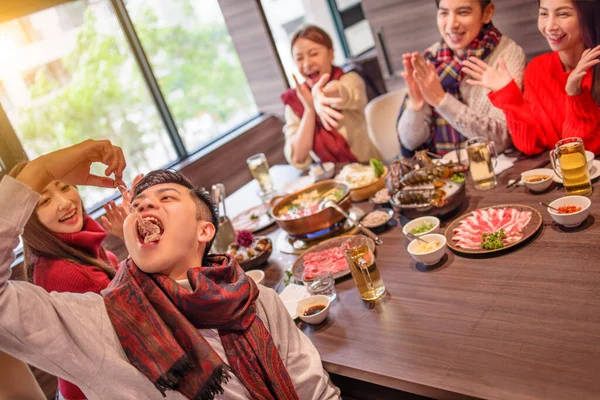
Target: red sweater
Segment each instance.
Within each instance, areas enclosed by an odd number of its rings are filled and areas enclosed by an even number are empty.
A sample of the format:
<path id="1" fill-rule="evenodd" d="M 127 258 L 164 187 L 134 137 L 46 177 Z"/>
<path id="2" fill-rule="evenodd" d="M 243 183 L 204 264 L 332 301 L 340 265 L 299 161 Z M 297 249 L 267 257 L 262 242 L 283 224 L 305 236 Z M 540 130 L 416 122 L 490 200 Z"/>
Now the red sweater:
<path id="1" fill-rule="evenodd" d="M 537 154 L 554 147 L 559 140 L 569 137 L 579 137 L 583 139 L 586 149 L 600 155 L 600 108 L 591 95 L 592 71 L 589 70 L 582 83 L 583 92 L 576 96 L 568 96 L 565 89 L 570 72 L 565 72 L 557 52 L 552 52 L 535 57 L 526 68 L 524 78 L 524 93 L 521 92 L 514 81 L 502 89 L 488 94 L 491 104 L 504 111 L 515 148 L 528 155 Z"/>
<path id="2" fill-rule="evenodd" d="M 90 292 L 99 293 L 110 284 L 110 277 L 99 267 L 82 265 L 62 259 L 39 258 L 35 263 L 33 278 L 35 284 L 42 287 L 47 291 L 82 293 Z M 101 244 L 107 234 L 97 222 L 86 215 L 82 231 L 72 234 L 56 234 L 56 236 L 68 244 L 95 256 L 100 259 Z M 64 398 L 70 400 L 86 400 L 85 396 L 78 387 L 67 381 L 59 378 L 58 383 L 59 390 Z M 111 264 L 116 268 L 118 262 L 116 257 L 113 253 L 106 251 L 107 256 Z"/>

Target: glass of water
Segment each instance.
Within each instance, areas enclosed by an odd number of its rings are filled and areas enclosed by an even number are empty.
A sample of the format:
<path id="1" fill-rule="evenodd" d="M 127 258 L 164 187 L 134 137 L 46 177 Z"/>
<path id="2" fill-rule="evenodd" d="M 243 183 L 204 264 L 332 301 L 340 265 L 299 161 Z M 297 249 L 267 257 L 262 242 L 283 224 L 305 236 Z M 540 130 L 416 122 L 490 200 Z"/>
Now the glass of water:
<path id="1" fill-rule="evenodd" d="M 308 291 L 311 295 L 325 295 L 333 302 L 336 298 L 335 281 L 330 271 L 321 275 L 314 277 L 308 278 L 304 277 L 303 281 Z"/>

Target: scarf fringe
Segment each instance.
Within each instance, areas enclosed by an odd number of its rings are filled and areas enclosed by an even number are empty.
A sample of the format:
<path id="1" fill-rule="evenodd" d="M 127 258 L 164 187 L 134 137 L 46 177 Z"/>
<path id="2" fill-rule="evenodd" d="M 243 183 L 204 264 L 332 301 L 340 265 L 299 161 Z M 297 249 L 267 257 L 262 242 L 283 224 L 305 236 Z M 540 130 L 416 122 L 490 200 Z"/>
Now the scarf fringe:
<path id="1" fill-rule="evenodd" d="M 225 385 L 229 380 L 231 376 L 231 370 L 227 364 L 223 364 L 214 370 L 212 375 L 206 383 L 201 389 L 199 393 L 195 396 L 193 400 L 213 400 L 216 395 L 224 393 L 223 385 Z"/>
<path id="2" fill-rule="evenodd" d="M 165 393 L 167 389 L 175 390 L 181 378 L 182 378 L 194 368 L 194 365 L 190 359 L 186 356 L 184 356 L 176 362 L 166 374 L 157 379 L 155 385 L 159 391 L 163 394 L 163 397 L 167 397 Z"/>

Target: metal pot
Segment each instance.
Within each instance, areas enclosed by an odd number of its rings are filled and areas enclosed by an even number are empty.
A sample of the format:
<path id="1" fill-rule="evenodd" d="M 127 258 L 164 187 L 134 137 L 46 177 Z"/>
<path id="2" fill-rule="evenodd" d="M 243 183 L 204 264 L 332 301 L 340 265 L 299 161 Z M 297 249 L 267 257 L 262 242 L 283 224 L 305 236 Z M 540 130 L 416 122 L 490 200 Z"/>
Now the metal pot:
<path id="1" fill-rule="evenodd" d="M 342 189 L 344 192 L 344 197 L 337 202 L 338 206 L 348 213 L 351 205 L 351 200 L 349 194 L 350 190 L 347 184 L 343 181 L 329 180 L 325 180 L 283 197 L 276 197 L 271 200 L 271 209 L 270 213 L 273 217 L 278 225 L 289 234 L 295 236 L 301 236 L 320 231 L 328 228 L 345 218 L 339 212 L 332 208 L 327 208 L 310 215 L 294 219 L 281 219 L 279 215 L 280 210 L 286 205 L 297 198 L 302 194 L 317 190 L 324 192 L 332 188 Z"/>

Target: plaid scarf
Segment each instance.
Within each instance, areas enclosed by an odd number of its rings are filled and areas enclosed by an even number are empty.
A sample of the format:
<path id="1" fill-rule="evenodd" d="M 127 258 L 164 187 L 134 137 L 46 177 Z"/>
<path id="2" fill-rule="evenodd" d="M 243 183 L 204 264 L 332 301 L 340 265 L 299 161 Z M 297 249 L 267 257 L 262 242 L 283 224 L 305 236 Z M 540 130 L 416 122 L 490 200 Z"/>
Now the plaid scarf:
<path id="1" fill-rule="evenodd" d="M 442 86 L 446 92 L 464 102 L 459 89 L 460 84 L 464 76 L 462 72 L 462 62 L 472 56 L 484 60 L 494 51 L 500 40 L 502 35 L 491 23 L 484 25 L 476 39 L 472 41 L 462 56 L 455 55 L 442 38 L 438 50 L 434 54 L 427 50 L 424 54 L 424 58 L 431 61 L 437 71 Z M 441 155 L 456 149 L 457 145 L 466 139 L 459 132 L 434 109 L 430 140 L 423 145 L 421 149 L 426 149 Z M 399 119 L 406 108 L 408 100 L 407 94 L 400 111 Z M 415 153 L 402 147 L 402 155 L 410 157 Z"/>
<path id="2" fill-rule="evenodd" d="M 314 136 L 312 149 L 319 157 L 323 162 L 336 162 L 340 163 L 357 162 L 358 160 L 351 150 L 345 138 L 338 132 L 333 127 L 331 131 L 326 130 L 318 116 L 316 119 Z M 302 102 L 298 96 L 295 89 L 289 89 L 280 96 L 285 105 L 289 105 L 298 117 L 301 119 L 304 113 L 304 108 Z M 334 66 L 332 69 L 329 81 L 335 80 L 339 80 L 344 73 L 341 68 Z"/>
<path id="3" fill-rule="evenodd" d="M 289 375 L 270 334 L 255 312 L 255 302 L 259 294 L 256 284 L 246 276 L 232 257 L 224 255 L 209 256 L 208 266 L 190 269 L 187 274 L 193 291 L 191 292 L 164 275 L 143 273 L 130 258 L 124 262 L 110 286 L 102 292 L 110 319 L 130 363 L 143 373 L 164 394 L 169 389 L 178 391 L 189 399 L 199 400 L 212 399 L 223 392 L 222 385 L 229 381 L 230 367 L 254 399 L 298 399 Z M 226 365 L 197 329 L 218 329 L 221 340 L 231 367 Z"/>

